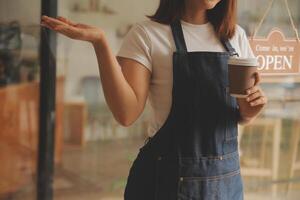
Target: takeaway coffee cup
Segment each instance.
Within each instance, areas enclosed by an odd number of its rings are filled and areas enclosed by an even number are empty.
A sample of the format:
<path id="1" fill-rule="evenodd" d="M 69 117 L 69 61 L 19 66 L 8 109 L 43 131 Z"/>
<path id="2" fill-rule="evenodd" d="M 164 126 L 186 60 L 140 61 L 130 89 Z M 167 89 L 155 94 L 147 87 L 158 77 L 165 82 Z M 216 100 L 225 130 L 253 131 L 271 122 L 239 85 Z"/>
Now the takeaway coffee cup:
<path id="1" fill-rule="evenodd" d="M 252 87 L 255 83 L 255 74 L 257 70 L 258 63 L 256 58 L 246 58 L 234 57 L 230 57 L 228 61 L 228 68 L 229 88 L 229 92 L 231 96 L 239 98 L 245 98 L 248 96 L 246 92 L 246 90 Z"/>

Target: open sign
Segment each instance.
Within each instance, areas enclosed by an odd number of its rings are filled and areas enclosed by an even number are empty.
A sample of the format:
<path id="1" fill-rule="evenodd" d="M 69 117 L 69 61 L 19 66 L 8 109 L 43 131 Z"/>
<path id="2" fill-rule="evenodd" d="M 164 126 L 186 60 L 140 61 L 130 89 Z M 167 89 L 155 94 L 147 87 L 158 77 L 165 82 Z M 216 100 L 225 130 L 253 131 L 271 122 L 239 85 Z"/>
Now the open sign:
<path id="1" fill-rule="evenodd" d="M 258 69 L 262 75 L 279 75 L 300 74 L 300 42 L 295 39 L 286 39 L 284 35 L 280 29 L 274 28 L 269 34 L 267 38 L 250 38 L 249 41 L 252 49 L 259 62 L 259 66 Z"/>

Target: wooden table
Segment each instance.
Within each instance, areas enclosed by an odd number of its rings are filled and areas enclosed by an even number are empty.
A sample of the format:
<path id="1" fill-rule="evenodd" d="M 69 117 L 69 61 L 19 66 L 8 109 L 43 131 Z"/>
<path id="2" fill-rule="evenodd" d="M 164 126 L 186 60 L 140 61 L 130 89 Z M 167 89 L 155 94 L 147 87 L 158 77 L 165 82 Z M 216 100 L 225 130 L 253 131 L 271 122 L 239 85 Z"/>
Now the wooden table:
<path id="1" fill-rule="evenodd" d="M 9 193 L 14 192 L 30 181 L 32 181 L 32 176 L 36 173 L 37 167 L 39 124 L 39 82 L 35 81 L 35 82 L 24 83 L 12 85 L 0 88 L 0 169 L 0 196 Z M 57 77 L 56 114 L 55 139 L 55 163 L 57 164 L 61 162 L 62 158 L 63 136 L 63 112 L 64 106 L 63 102 L 64 86 L 64 77 Z"/>

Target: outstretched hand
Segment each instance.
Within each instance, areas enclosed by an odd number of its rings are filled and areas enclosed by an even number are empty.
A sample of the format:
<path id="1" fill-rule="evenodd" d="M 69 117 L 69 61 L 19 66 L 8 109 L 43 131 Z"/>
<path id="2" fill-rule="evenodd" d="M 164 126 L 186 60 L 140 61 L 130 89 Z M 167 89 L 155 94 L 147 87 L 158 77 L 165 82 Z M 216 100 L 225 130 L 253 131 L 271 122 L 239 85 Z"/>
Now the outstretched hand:
<path id="1" fill-rule="evenodd" d="M 41 19 L 41 26 L 45 27 L 60 33 L 70 38 L 78 40 L 88 41 L 93 43 L 98 41 L 102 39 L 104 34 L 104 33 L 100 28 L 80 23 L 76 23 L 69 20 L 65 18 L 60 16 L 56 18 L 54 18 L 43 15 Z"/>

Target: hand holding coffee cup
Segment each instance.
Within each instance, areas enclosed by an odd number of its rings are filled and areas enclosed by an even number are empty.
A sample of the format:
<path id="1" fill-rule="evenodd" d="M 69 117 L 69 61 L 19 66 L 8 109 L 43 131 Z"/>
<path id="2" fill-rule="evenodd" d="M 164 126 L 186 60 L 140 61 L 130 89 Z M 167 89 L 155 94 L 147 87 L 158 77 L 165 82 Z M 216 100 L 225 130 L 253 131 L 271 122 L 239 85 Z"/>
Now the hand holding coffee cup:
<path id="1" fill-rule="evenodd" d="M 257 80 L 258 73 L 257 69 L 258 63 L 256 58 L 246 58 L 234 57 L 230 57 L 228 63 L 228 68 L 229 88 L 229 92 L 231 96 L 239 98 L 244 98 L 248 97 L 247 90 L 257 84 L 256 82 Z"/>
<path id="2" fill-rule="evenodd" d="M 265 94 L 259 85 L 260 81 L 260 75 L 257 71 L 255 74 L 255 82 L 254 86 L 246 90 L 248 96 L 247 96 L 245 100 L 251 105 L 249 106 L 257 106 L 259 105 L 264 106 L 267 102 L 267 98 Z"/>
<path id="3" fill-rule="evenodd" d="M 229 91 L 232 97 L 237 97 L 238 104 L 240 116 L 239 123 L 243 124 L 251 122 L 254 119 L 260 114 L 267 103 L 268 99 L 262 90 L 259 85 L 260 81 L 260 75 L 257 69 L 258 63 L 255 58 L 241 58 L 233 57 L 229 59 L 228 65 Z"/>

